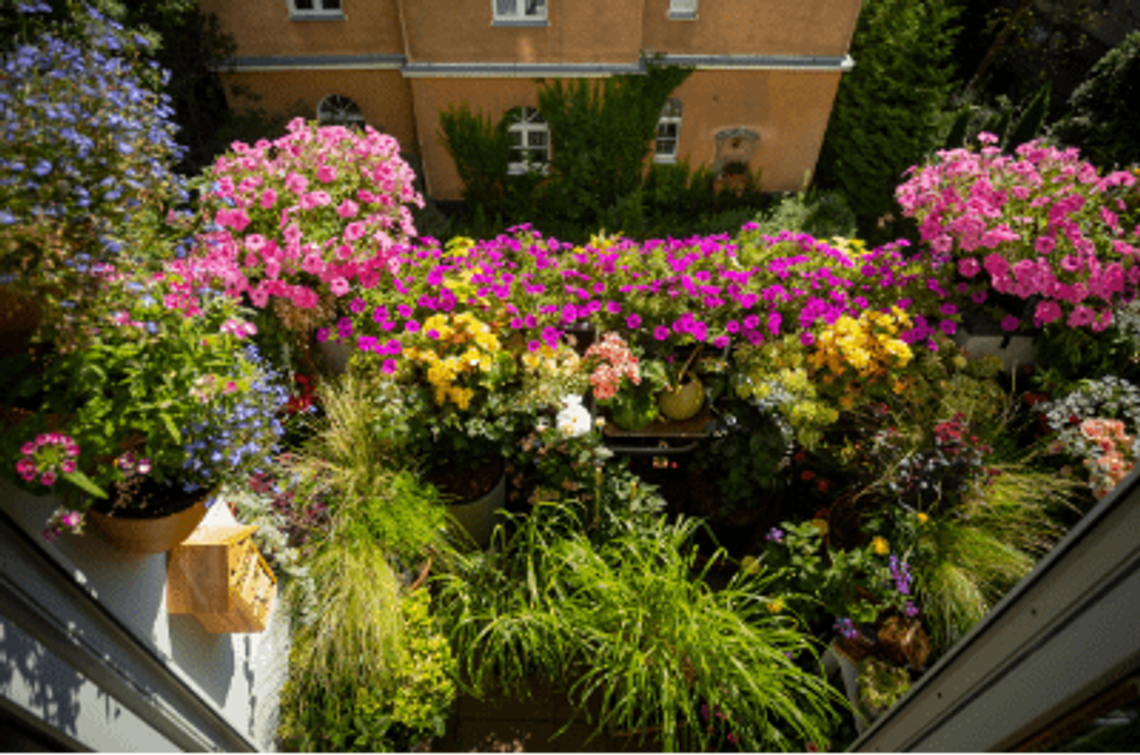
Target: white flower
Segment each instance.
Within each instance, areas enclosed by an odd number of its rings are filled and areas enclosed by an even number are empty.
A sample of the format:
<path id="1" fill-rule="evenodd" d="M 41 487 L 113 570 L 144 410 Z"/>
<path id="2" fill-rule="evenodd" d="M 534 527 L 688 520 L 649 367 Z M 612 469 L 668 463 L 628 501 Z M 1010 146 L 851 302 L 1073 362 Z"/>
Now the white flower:
<path id="1" fill-rule="evenodd" d="M 559 412 L 556 418 L 556 426 L 563 436 L 570 438 L 580 437 L 590 432 L 592 421 L 589 411 L 581 404 L 580 400 L 571 402 L 564 399 L 563 404 L 564 408 Z"/>

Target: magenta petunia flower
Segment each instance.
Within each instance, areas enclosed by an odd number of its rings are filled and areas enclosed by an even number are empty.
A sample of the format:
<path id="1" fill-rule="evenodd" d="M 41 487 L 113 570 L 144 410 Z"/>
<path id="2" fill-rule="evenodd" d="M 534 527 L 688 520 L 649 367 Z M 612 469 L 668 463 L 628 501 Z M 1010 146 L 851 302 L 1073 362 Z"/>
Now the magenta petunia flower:
<path id="1" fill-rule="evenodd" d="M 1009 315 L 1002 320 L 1001 325 L 1002 329 L 1008 332 L 1012 332 L 1018 329 L 1020 322 L 1019 318 Z"/>
<path id="2" fill-rule="evenodd" d="M 626 324 L 628 329 L 635 330 L 640 327 L 642 321 L 640 316 L 636 314 L 631 314 L 626 320 Z"/>
<path id="3" fill-rule="evenodd" d="M 654 336 L 656 340 L 661 341 L 667 340 L 670 334 L 670 331 L 668 327 L 663 325 L 659 325 L 654 330 Z"/>
<path id="4" fill-rule="evenodd" d="M 390 375 L 395 373 L 397 369 L 397 364 L 395 360 L 390 359 L 383 361 L 381 369 L 383 373 Z"/>

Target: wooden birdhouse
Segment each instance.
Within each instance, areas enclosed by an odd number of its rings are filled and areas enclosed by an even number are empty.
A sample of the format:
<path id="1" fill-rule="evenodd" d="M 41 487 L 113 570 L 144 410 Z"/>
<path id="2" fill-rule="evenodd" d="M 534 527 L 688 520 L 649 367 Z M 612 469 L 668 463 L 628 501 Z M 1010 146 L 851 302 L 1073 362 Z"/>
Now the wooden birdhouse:
<path id="1" fill-rule="evenodd" d="M 265 630 L 276 594 L 276 578 L 253 542 L 252 536 L 258 527 L 250 525 L 238 526 L 201 526 L 186 540 L 169 553 L 167 577 L 167 601 L 169 614 L 193 614 L 210 633 L 255 633 Z"/>

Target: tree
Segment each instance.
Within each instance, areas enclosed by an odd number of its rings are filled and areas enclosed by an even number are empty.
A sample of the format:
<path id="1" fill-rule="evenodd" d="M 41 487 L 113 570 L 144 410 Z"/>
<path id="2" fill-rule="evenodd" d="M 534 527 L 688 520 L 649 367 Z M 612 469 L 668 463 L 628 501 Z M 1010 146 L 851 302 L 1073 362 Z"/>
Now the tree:
<path id="1" fill-rule="evenodd" d="M 824 188 L 841 190 L 865 229 L 893 208 L 895 188 L 907 168 L 921 160 L 934 145 L 943 115 L 943 106 L 951 90 L 953 67 L 951 59 L 957 28 L 952 25 L 958 11 L 951 0 L 865 0 L 850 51 L 857 64 L 841 81 L 817 168 L 817 182 Z"/>
<path id="2" fill-rule="evenodd" d="M 1095 65 L 1087 78 L 1071 96 L 1066 117 L 1054 128 L 1054 135 L 1064 143 L 1079 147 L 1090 162 L 1101 167 L 1126 166 L 1140 161 L 1140 122 L 1135 113 L 1136 103 L 1140 102 L 1140 31 L 1135 31 L 1109 52 Z"/>

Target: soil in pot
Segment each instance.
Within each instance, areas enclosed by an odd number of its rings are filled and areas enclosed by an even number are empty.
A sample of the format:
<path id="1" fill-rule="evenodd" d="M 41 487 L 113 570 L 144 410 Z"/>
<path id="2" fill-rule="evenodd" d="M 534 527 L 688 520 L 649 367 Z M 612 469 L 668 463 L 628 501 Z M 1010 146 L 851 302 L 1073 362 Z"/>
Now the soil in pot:
<path id="1" fill-rule="evenodd" d="M 427 481 L 439 488 L 447 503 L 461 503 L 479 498 L 494 488 L 503 472 L 504 462 L 500 456 L 474 468 L 450 466 L 435 467 L 425 475 Z"/>
<path id="2" fill-rule="evenodd" d="M 190 507 L 207 496 L 207 492 L 203 490 L 187 493 L 180 484 L 166 485 L 147 475 L 140 475 L 123 482 L 112 485 L 108 491 L 109 495 L 107 499 L 96 499 L 91 508 L 97 512 L 114 518 L 133 519 L 157 519 L 180 512 Z"/>

